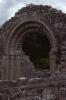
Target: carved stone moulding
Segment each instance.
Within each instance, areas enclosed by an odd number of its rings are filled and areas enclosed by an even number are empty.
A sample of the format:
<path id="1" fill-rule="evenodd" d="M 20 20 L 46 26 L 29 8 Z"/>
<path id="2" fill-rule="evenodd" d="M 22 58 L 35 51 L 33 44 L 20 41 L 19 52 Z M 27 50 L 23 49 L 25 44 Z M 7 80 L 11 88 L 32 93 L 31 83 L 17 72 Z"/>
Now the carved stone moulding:
<path id="1" fill-rule="evenodd" d="M 6 69 L 6 76 L 3 71 L 3 78 L 5 76 L 5 79 L 14 80 L 12 79 L 17 79 L 22 76 L 25 76 L 25 73 L 32 72 L 30 73 L 35 72 L 35 69 L 28 55 L 28 58 L 27 56 L 23 50 L 22 46 L 26 37 L 29 33 L 33 34 L 35 32 L 45 35 L 48 39 L 50 43 L 50 47 L 51 47 L 49 54 L 50 68 L 49 73 L 50 71 L 52 75 L 56 72 L 54 71 L 58 69 L 58 64 L 60 67 L 61 63 L 61 59 L 62 59 L 64 55 L 62 55 L 63 53 L 63 49 L 62 51 L 63 45 L 63 39 L 61 39 L 65 36 L 63 36 L 65 33 L 65 27 L 64 27 L 66 24 L 66 15 L 64 14 L 60 11 L 53 8 L 49 6 L 35 5 L 30 5 L 24 8 L 23 8 L 16 13 L 15 16 L 5 23 L 1 28 L 1 34 L 3 38 L 4 43 L 5 59 L 7 60 L 2 59 L 1 64 L 2 62 L 1 66 L 4 66 Z M 62 63 L 65 63 L 63 59 Z M 27 67 L 27 63 L 29 66 L 31 67 Z M 60 33 L 61 31 L 61 35 L 60 37 Z M 27 58 L 29 59 L 27 62 Z M 22 73 L 21 71 L 22 68 Z"/>

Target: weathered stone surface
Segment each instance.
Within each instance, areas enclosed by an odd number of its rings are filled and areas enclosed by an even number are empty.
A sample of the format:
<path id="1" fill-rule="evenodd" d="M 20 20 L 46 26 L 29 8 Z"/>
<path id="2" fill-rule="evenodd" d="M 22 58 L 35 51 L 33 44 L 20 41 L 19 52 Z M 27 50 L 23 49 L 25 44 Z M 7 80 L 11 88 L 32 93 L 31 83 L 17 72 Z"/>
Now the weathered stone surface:
<path id="1" fill-rule="evenodd" d="M 48 100 L 52 99 L 53 100 L 60 100 L 60 98 L 62 98 L 61 100 L 65 100 L 66 98 L 66 92 L 65 94 L 66 88 L 66 80 L 65 80 L 66 78 L 59 76 L 61 77 L 56 77 L 58 75 L 57 72 L 55 77 L 46 78 L 36 78 L 26 79 L 22 79 L 18 81 L 1 81 L 0 84 L 0 93 L 2 97 L 3 95 L 3 99 L 5 97 L 7 97 L 7 100 L 32 100 L 30 99 L 35 100 L 41 100 L 43 99 Z M 61 74 L 60 72 L 59 75 Z M 5 98 L 4 100 L 6 100 Z"/>
<path id="2" fill-rule="evenodd" d="M 51 100 L 66 100 L 66 14 L 62 13 L 62 11 L 56 9 L 49 6 L 37 5 L 32 5 L 32 4 L 25 7 L 23 8 L 16 13 L 14 17 L 13 17 L 5 23 L 2 26 L 0 30 L 0 81 L 0 98 L 2 98 L 2 100 Z M 26 55 L 22 48 L 24 41 L 25 38 L 30 32 L 33 33 L 35 32 L 44 34 L 45 35 L 46 35 L 50 43 L 51 47 L 49 54 L 49 58 L 50 64 L 49 63 L 50 69 L 48 70 L 36 70 L 34 66 L 32 61 L 30 59 L 29 55 Z M 20 80 L 21 79 L 23 80 Z"/>
<path id="3" fill-rule="evenodd" d="M 55 62 L 57 62 L 61 63 L 61 59 L 66 58 L 64 57 L 66 53 L 64 52 L 66 45 L 65 47 L 66 42 L 65 44 L 66 39 L 63 40 L 63 38 L 65 34 L 66 28 L 65 29 L 66 23 L 66 15 L 64 14 L 60 11 L 49 6 L 35 5 L 28 5 L 28 6 L 23 8 L 16 13 L 15 16 L 5 23 L 1 28 L 1 36 L 3 40 L 4 44 L 4 51 L 5 53 L 4 58 L 8 60 L 4 61 L 2 57 L 2 62 L 1 66 L 4 66 L 7 70 L 6 69 L 6 74 L 7 74 L 5 79 L 10 79 L 10 80 L 14 79 L 18 79 L 20 77 L 21 73 L 21 65 L 22 67 L 22 74 L 24 70 L 23 69 L 25 69 L 24 64 L 25 66 L 27 65 L 25 62 L 23 65 L 22 61 L 23 63 L 23 57 L 22 59 L 23 55 L 21 49 L 21 47 L 23 43 L 23 36 L 24 38 L 26 33 L 27 34 L 30 32 L 42 32 L 42 33 L 46 32 L 46 36 L 47 36 L 49 40 L 51 45 L 51 49 L 49 54 L 50 64 L 51 68 L 50 66 L 50 71 L 48 72 L 54 73 L 54 71 L 58 66 L 59 65 Z M 28 70 L 30 70 L 26 72 L 30 72 L 30 71 L 32 67 L 30 69 L 28 68 L 29 66 L 33 66 L 31 60 L 29 65 L 28 64 L 27 71 Z M 25 54 L 26 58 L 28 57 Z M 1 72 L 4 74 L 4 71 Z M 1 48 L 3 47 L 1 46 L 0 46 Z M 7 64 L 4 63 L 8 62 L 7 63 Z M 29 73 L 28 73 L 29 75 L 31 74 Z M 32 28 L 35 27 L 37 28 Z M 5 64 L 6 66 L 3 65 Z M 61 31 L 61 35 L 60 33 Z M 2 48 L 1 50 L 3 50 Z M 59 55 L 58 53 L 59 51 Z M 33 70 L 35 70 L 34 68 Z M 3 77 L 2 79 L 4 79 Z"/>

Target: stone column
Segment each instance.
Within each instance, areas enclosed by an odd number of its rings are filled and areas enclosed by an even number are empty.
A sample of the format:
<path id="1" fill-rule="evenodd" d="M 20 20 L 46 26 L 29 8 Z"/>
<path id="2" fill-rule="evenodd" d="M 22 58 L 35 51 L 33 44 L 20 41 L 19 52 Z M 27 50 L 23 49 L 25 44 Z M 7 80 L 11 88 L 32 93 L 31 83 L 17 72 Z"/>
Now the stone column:
<path id="1" fill-rule="evenodd" d="M 50 57 L 50 70 L 52 75 L 53 75 L 57 66 L 56 63 L 57 56 L 56 53 L 57 53 L 56 48 L 51 48 L 50 55 L 49 59 Z"/>
<path id="2" fill-rule="evenodd" d="M 13 78 L 14 79 L 18 79 L 20 75 L 20 72 L 21 68 L 20 70 L 21 64 L 21 54 L 19 50 L 16 50 L 12 56 L 12 70 L 13 76 L 12 74 Z"/>

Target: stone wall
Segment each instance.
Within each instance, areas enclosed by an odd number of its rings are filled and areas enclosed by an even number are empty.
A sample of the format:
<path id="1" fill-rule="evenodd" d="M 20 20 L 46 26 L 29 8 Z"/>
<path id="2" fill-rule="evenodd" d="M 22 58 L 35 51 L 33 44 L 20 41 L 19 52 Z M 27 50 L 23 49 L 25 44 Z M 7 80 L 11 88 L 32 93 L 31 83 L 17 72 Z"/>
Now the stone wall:
<path id="1" fill-rule="evenodd" d="M 66 40 L 65 36 L 66 32 L 66 14 L 62 13 L 62 11 L 56 9 L 46 5 L 47 6 L 39 5 L 28 5 L 28 6 L 23 8 L 16 13 L 14 17 L 13 17 L 4 24 L 3 24 L 1 28 L 0 35 L 2 39 L 3 46 L 3 48 L 1 43 L 1 53 L 0 55 L 2 56 L 0 61 L 1 67 L 0 69 L 2 69 L 1 74 L 2 72 L 1 77 L 2 75 L 1 79 L 6 80 L 6 79 L 11 80 L 18 79 L 23 72 L 23 70 L 21 74 L 21 69 L 22 67 L 25 71 L 26 70 L 22 64 L 23 54 L 22 55 L 21 45 L 22 45 L 26 34 L 28 34 L 30 32 L 41 32 L 47 36 L 50 42 L 51 46 L 51 48 L 49 56 L 50 64 L 50 68 L 49 73 L 50 71 L 52 76 L 55 72 L 55 71 L 62 70 L 66 70 L 65 65 L 66 67 L 66 56 L 65 52 L 66 44 Z M 26 72 L 28 73 L 31 70 L 26 66 L 27 70 L 28 69 L 30 70 Z M 25 54 L 26 58 L 28 57 Z M 45 31 L 46 33 L 46 34 L 44 33 Z M 32 63 L 31 60 L 30 63 Z M 32 70 L 34 70 L 33 68 Z"/>
<path id="2" fill-rule="evenodd" d="M 28 5 L 28 6 L 23 8 L 16 13 L 14 17 L 13 17 L 4 24 L 2 26 L 0 30 L 0 99 L 3 100 L 66 100 L 66 14 L 62 13 L 62 11 L 56 9 L 49 6 L 37 5 Z M 28 56 L 26 55 L 25 54 L 21 47 L 25 38 L 26 34 L 28 35 L 29 32 L 41 32 L 47 36 L 49 40 L 51 45 L 51 49 L 49 54 L 50 66 L 50 70 L 48 71 L 43 70 L 41 71 L 36 71 L 35 68 L 29 58 L 29 54 Z"/>
<path id="3" fill-rule="evenodd" d="M 2 99 L 0 100 L 44 100 L 42 99 L 47 100 L 66 100 L 66 79 L 62 76 L 63 77 L 58 77 L 54 76 L 56 77 L 42 78 L 32 78 L 28 79 L 23 77 L 22 79 L 15 81 L 0 81 L 0 96 Z"/>

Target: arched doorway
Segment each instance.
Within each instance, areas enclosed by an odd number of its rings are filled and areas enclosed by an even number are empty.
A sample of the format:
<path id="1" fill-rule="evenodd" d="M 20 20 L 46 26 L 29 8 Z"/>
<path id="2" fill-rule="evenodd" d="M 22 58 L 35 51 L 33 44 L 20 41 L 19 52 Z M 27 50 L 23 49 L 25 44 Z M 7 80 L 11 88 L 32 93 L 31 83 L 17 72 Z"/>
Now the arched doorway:
<path id="1" fill-rule="evenodd" d="M 55 71 L 54 70 L 56 58 L 55 60 L 55 56 L 57 55 L 53 54 L 53 53 L 55 49 L 54 49 L 56 45 L 55 41 L 56 41 L 54 36 L 52 32 L 49 28 L 49 27 L 40 22 L 38 22 L 34 20 L 35 21 L 28 21 L 21 24 L 14 29 L 10 35 L 8 41 L 7 45 L 7 49 L 9 56 L 8 63 L 9 61 L 9 66 L 11 69 L 11 70 L 9 69 L 10 72 L 8 72 L 9 76 L 11 76 L 11 79 L 18 79 L 20 77 L 25 76 L 26 73 L 30 74 L 28 73 L 30 72 L 31 74 L 34 70 L 35 72 L 35 69 L 40 71 L 41 70 L 49 70 L 49 72 Z M 29 56 L 29 60 L 28 62 L 26 61 L 27 59 L 26 55 L 27 56 Z M 24 51 L 25 55 L 24 55 L 22 51 Z M 31 63 L 33 63 L 34 67 L 33 67 Z M 24 61 L 23 59 L 24 57 Z M 10 80 L 10 77 L 9 78 Z"/>
<path id="2" fill-rule="evenodd" d="M 40 33 L 42 32 L 35 33 L 37 32 L 31 32 L 33 33 L 28 33 L 25 37 L 24 41 L 23 42 L 22 49 L 24 50 L 25 54 L 29 56 L 30 59 L 34 65 L 36 70 L 49 70 L 50 69 L 50 65 L 49 56 L 50 50 L 51 46 L 50 48 L 50 43 L 48 37 L 44 34 Z"/>

